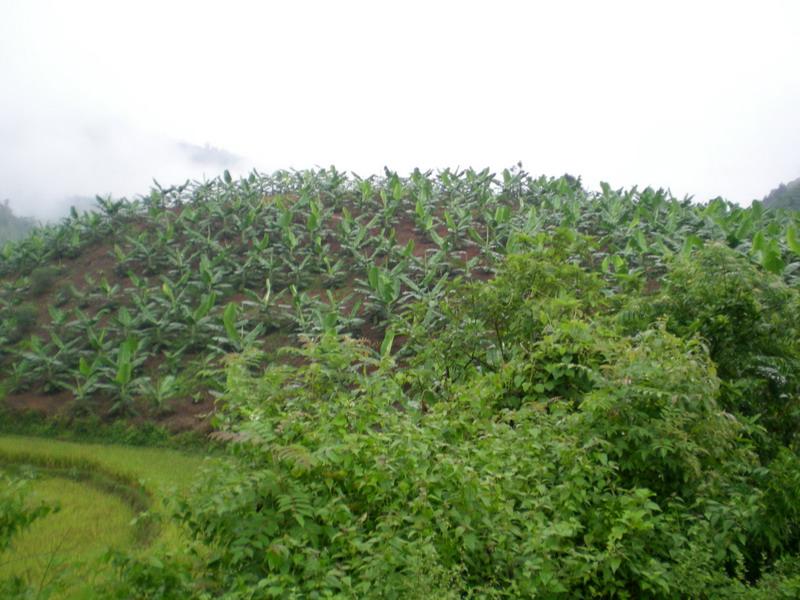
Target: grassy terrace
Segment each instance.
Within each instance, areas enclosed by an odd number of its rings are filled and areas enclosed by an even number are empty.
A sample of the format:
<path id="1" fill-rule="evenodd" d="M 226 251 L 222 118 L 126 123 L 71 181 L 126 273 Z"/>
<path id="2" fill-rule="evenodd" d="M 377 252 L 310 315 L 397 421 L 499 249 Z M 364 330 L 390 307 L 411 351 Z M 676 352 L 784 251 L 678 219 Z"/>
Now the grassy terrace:
<path id="1" fill-rule="evenodd" d="M 63 580 L 66 596 L 80 596 L 108 569 L 102 558 L 108 549 L 168 549 L 178 544 L 181 534 L 175 524 L 165 519 L 160 527 L 132 523 L 140 509 L 145 508 L 157 514 L 164 511 L 164 501 L 186 491 L 203 465 L 204 457 L 173 450 L 78 443 L 39 438 L 0 435 L 0 463 L 12 469 L 35 471 L 31 501 L 57 505 L 61 508 L 40 520 L 16 539 L 10 549 L 0 555 L 0 577 L 17 575 L 24 576 L 34 589 L 46 587 L 59 578 Z"/>

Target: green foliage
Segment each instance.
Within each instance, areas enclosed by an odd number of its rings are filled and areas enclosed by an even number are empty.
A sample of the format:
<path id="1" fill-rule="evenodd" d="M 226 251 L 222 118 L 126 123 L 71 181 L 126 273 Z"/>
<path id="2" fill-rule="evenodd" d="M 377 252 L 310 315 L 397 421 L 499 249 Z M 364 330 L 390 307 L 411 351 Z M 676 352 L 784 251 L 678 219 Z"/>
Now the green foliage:
<path id="1" fill-rule="evenodd" d="M 31 507 L 26 501 L 26 492 L 27 484 L 26 479 L 14 478 L 7 474 L 0 472 L 0 526 L 0 552 L 6 549 L 11 542 L 13 537 L 26 528 L 36 520 L 51 512 L 52 508 L 42 504 Z"/>
<path id="2" fill-rule="evenodd" d="M 440 308 L 445 318 L 421 340 L 406 345 L 419 351 L 408 367 L 399 366 L 356 341 L 330 333 L 294 352 L 301 360 L 269 367 L 260 377 L 247 354 L 229 364 L 224 421 L 238 433 L 230 465 L 211 471 L 177 513 L 210 557 L 198 574 L 204 593 L 267 597 L 758 597 L 766 589 L 791 591 L 796 571 L 785 562 L 798 550 L 797 455 L 785 445 L 773 462 L 763 467 L 750 440 L 758 428 L 722 409 L 721 381 L 706 346 L 691 334 L 683 339 L 667 331 L 668 322 L 645 325 L 631 336 L 617 315 L 628 299 L 607 296 L 609 287 L 583 264 L 592 248 L 575 238 L 535 245 L 533 252 L 512 256 L 493 282 L 456 288 Z M 413 311 L 411 331 L 429 306 Z M 447 369 L 469 356 L 457 373 Z"/>
<path id="3" fill-rule="evenodd" d="M 188 568 L 184 564 L 176 563 L 172 557 L 159 558 L 154 556 L 135 558 L 123 552 L 118 551 L 109 553 L 108 559 L 117 573 L 117 579 L 102 588 L 103 597 L 123 599 L 135 598 L 143 600 L 182 600 L 197 595 L 194 583 L 190 577 Z"/>
<path id="4" fill-rule="evenodd" d="M 173 434 L 163 427 L 150 422 L 131 423 L 121 419 L 109 423 L 105 422 L 95 415 L 77 417 L 71 416 L 56 418 L 47 418 L 40 413 L 31 411 L 22 413 L 9 411 L 0 404 L 0 433 L 24 435 L 80 442 L 89 442 L 109 444 L 121 444 L 129 446 L 139 446 L 205 450 L 214 447 L 204 434 L 190 431 L 179 434 Z"/>
<path id="5" fill-rule="evenodd" d="M 587 346 L 594 337 L 603 335 L 601 329 L 587 319 L 594 313 L 601 313 L 606 305 L 602 292 L 604 281 L 580 266 L 581 256 L 587 250 L 586 241 L 566 237 L 551 245 L 541 247 L 533 253 L 510 255 L 494 279 L 486 284 L 474 284 L 453 290 L 442 307 L 437 323 L 442 332 L 431 341 L 430 306 L 414 315 L 408 326 L 411 339 L 408 345 L 418 353 L 415 362 L 427 364 L 429 374 L 435 379 L 426 385 L 442 385 L 461 380 L 465 374 L 476 370 L 514 372 L 515 385 L 522 394 L 534 390 L 541 394 L 560 395 L 566 399 L 574 399 L 587 389 L 585 365 L 593 352 Z"/>
<path id="6" fill-rule="evenodd" d="M 55 266 L 43 266 L 33 270 L 30 275 L 30 292 L 34 297 L 38 297 L 50 291 L 55 281 L 62 274 L 62 269 Z"/>
<path id="7" fill-rule="evenodd" d="M 76 426 L 91 429 L 97 405 L 109 406 L 114 416 L 158 417 L 187 399 L 225 391 L 215 422 L 232 441 L 232 463 L 211 469 L 194 496 L 178 503 L 176 515 L 195 539 L 190 558 L 115 556 L 117 579 L 106 597 L 640 598 L 792 597 L 800 580 L 800 465 L 798 460 L 800 221 L 791 212 L 740 208 L 719 198 L 703 206 L 675 199 L 661 189 L 585 191 L 576 178 L 532 178 L 522 170 L 413 172 L 410 176 L 349 177 L 332 169 L 220 179 L 163 189 L 133 201 L 98 198 L 99 211 L 71 217 L 4 248 L 0 260 L 0 375 L 9 392 L 71 392 Z M 95 260 L 106 251 L 115 263 L 96 278 L 70 278 L 69 293 L 42 294 L 41 323 L 14 317 L 32 281 L 67 258 Z M 142 441 L 158 439 L 160 429 L 122 425 L 111 434 Z"/>
<path id="8" fill-rule="evenodd" d="M 9 342 L 14 343 L 18 342 L 31 332 L 37 323 L 39 312 L 36 306 L 30 303 L 21 303 L 8 308 L 3 323 L 4 332 Z"/>
<path id="9" fill-rule="evenodd" d="M 707 397 L 709 364 L 702 351 L 656 330 L 638 342 L 618 342 L 628 359 L 595 390 L 581 411 L 547 410 L 535 399 L 514 410 L 497 409 L 496 397 L 505 393 L 502 379 L 493 373 L 476 375 L 423 415 L 389 377 L 364 373 L 370 357 L 349 341 L 337 348 L 330 339 L 304 352 L 312 361 L 307 367 L 270 369 L 262 379 L 250 380 L 242 364 L 231 367 L 232 402 L 249 420 L 240 430 L 247 440 L 236 446 L 237 464 L 211 475 L 179 513 L 198 539 L 215 550 L 208 575 L 219 592 L 259 593 L 266 597 L 343 595 L 347 597 L 442 597 L 466 594 L 483 597 L 670 596 L 682 592 L 709 593 L 737 562 L 739 531 L 715 534 L 711 511 L 704 511 L 699 499 L 732 511 L 739 508 L 729 489 L 752 460 L 746 447 L 736 449 L 737 427 Z M 660 384 L 661 404 L 655 404 L 637 392 Z"/>
<path id="10" fill-rule="evenodd" d="M 181 380 L 181 398 L 196 398 L 224 387 L 223 356 L 252 347 L 273 349 L 275 338 L 317 336 L 334 330 L 380 343 L 389 327 L 400 332 L 399 324 L 411 305 L 420 302 L 427 306 L 419 328 L 443 318 L 436 308 L 453 280 L 481 281 L 494 274 L 506 256 L 534 248 L 543 249 L 545 240 L 556 238 L 577 246 L 564 259 L 601 271 L 604 296 L 653 288 L 664 274 L 670 259 L 717 241 L 794 285 L 800 276 L 796 219 L 786 212 L 764 211 L 759 203 L 746 210 L 717 199 L 704 207 L 677 200 L 662 190 L 615 190 L 605 183 L 600 192 L 587 192 L 576 178 L 534 178 L 517 166 L 498 175 L 486 170 L 412 172 L 407 178 L 388 170 L 380 177 L 349 177 L 332 168 L 298 172 L 254 173 L 238 181 L 229 176 L 165 189 L 156 184 L 149 194 L 133 200 L 98 198 L 95 212 L 73 212 L 59 224 L 36 229 L 26 239 L 6 245 L 0 253 L 0 337 L 16 348 L 0 358 L 0 377 L 11 392 L 48 393 L 70 391 L 77 399 L 74 410 L 159 418 L 167 397 L 157 389 L 167 376 Z M 33 328 L 17 326 L 13 310 L 26 293 L 39 294 L 37 340 L 26 340 Z M 54 276 L 62 267 L 67 283 L 53 290 Z M 136 352 L 126 360 L 128 340 L 138 340 Z M 504 340 L 487 341 L 502 358 Z M 260 362 L 264 367 L 273 358 L 265 351 Z M 394 348 L 402 356 L 409 353 L 399 342 Z M 97 275 L 79 273 L 88 265 Z"/>
<path id="11" fill-rule="evenodd" d="M 6 551 L 20 533 L 29 528 L 31 524 L 54 511 L 58 510 L 58 506 L 53 506 L 42 503 L 33 504 L 28 500 L 29 490 L 29 478 L 15 474 L 11 475 L 0 469 L 0 556 Z M 6 598 L 23 598 L 32 597 L 34 590 L 20 577 L 0 577 L 0 593 Z M 39 597 L 48 597 L 44 593 Z"/>
<path id="12" fill-rule="evenodd" d="M 721 246 L 711 246 L 677 262 L 668 275 L 658 310 L 667 317 L 667 325 L 670 330 L 684 337 L 698 335 L 706 342 L 723 384 L 721 403 L 726 409 L 741 415 L 759 418 L 759 422 L 783 445 L 792 444 L 800 429 L 800 295 L 777 278 L 760 272 L 741 257 Z"/>

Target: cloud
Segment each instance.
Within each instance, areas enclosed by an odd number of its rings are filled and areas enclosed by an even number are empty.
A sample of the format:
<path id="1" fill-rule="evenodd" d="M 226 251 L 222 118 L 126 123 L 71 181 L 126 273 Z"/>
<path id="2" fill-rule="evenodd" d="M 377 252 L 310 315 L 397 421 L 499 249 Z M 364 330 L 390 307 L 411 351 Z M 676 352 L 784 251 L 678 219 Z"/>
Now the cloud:
<path id="1" fill-rule="evenodd" d="M 796 24 L 800 18 L 800 3 L 788 0 L 754 2 L 676 0 L 663 6 L 629 0 L 542 2 L 379 2 L 322 2 L 260 3 L 232 0 L 223 7 L 208 0 L 143 1 L 123 5 L 95 0 L 5 0 L 0 5 L 0 194 L 28 212 L 47 213 L 54 199 L 72 194 L 145 194 L 153 176 L 165 184 L 216 174 L 229 164 L 230 151 L 252 158 L 261 171 L 330 165 L 364 174 L 380 172 L 384 165 L 401 172 L 458 165 L 499 169 L 520 161 L 534 174 L 576 173 L 593 188 L 603 179 L 615 186 L 652 185 L 704 201 L 719 195 L 744 204 L 800 174 L 800 72 L 796 67 Z"/>
<path id="2" fill-rule="evenodd" d="M 113 195 L 118 197 L 146 193 L 155 177 L 163 185 L 181 183 L 187 179 L 215 178 L 226 168 L 241 173 L 249 166 L 244 159 L 231 152 L 208 145 L 201 146 L 143 130 L 119 118 L 85 114 L 80 111 L 63 109 L 32 114 L 28 113 L 20 119 L 1 119 L 0 125 L 0 199 L 8 198 L 15 213 L 45 219 L 59 218 L 68 208 L 67 198 L 76 196 Z"/>

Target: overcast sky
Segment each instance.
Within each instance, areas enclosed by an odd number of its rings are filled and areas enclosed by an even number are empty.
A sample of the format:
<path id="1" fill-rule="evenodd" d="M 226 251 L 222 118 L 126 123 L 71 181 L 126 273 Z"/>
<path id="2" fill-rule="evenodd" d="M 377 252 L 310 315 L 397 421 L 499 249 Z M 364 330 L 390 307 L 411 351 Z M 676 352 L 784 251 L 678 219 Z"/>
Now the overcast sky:
<path id="1" fill-rule="evenodd" d="M 176 148 L 176 143 L 209 144 L 245 157 L 238 170 L 334 166 L 364 175 L 382 171 L 384 165 L 399 171 L 461 165 L 501 169 L 520 161 L 532 174 L 579 174 L 590 188 L 603 179 L 615 186 L 652 185 L 703 201 L 719 195 L 743 204 L 800 175 L 800 1 L 701 1 L 417 2 L 287 1 L 283 2 L 71 1 L 0 0 L 0 199 L 8 197 L 19 213 L 41 213 L 53 200 L 76 194 L 145 194 L 153 176 L 165 184 L 219 173 L 222 167 L 195 164 Z"/>

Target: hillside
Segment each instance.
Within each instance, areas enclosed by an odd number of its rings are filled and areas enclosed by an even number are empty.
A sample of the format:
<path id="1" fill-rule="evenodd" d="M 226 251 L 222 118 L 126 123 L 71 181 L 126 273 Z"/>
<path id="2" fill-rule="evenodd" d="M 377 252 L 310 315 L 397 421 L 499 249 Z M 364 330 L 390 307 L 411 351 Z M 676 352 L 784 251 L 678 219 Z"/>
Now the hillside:
<path id="1" fill-rule="evenodd" d="M 98 211 L 73 215 L 4 248 L 0 265 L 0 375 L 4 389 L 3 430 L 22 429 L 32 410 L 80 431 L 132 422 L 135 434 L 157 425 L 176 431 L 208 432 L 227 449 L 223 461 L 208 463 L 190 494 L 169 503 L 163 517 L 183 532 L 165 548 L 117 550 L 107 561 L 114 571 L 90 586 L 97 597 L 126 598 L 728 598 L 760 600 L 799 597 L 800 578 L 800 213 L 755 205 L 745 209 L 718 199 L 702 206 L 650 189 L 586 191 L 575 177 L 535 178 L 515 167 L 499 174 L 470 170 L 355 177 L 330 169 L 213 180 L 162 190 L 131 201 L 99 199 Z M 51 508 L 25 501 L 24 474 L 12 472 L 0 494 L 0 551 L 35 520 L 52 527 Z M 0 580 L 0 595 L 32 594 L 30 581 L 18 577 Z M 147 465 L 168 474 L 171 464 Z"/>
<path id="2" fill-rule="evenodd" d="M 785 208 L 800 209 L 800 178 L 785 184 L 782 183 L 779 187 L 772 190 L 762 201 L 766 208 Z"/>
<path id="3" fill-rule="evenodd" d="M 8 406 L 15 410 L 34 409 L 53 415 L 137 416 L 161 422 L 173 429 L 204 428 L 216 394 L 224 387 L 223 357 L 246 348 L 262 352 L 260 364 L 270 364 L 279 348 L 330 330 L 367 339 L 377 349 L 406 307 L 414 303 L 437 304 L 453 280 L 484 280 L 491 277 L 502 257 L 565 228 L 595 237 L 594 261 L 619 286 L 655 290 L 670 257 L 719 240 L 793 283 L 798 279 L 796 221 L 716 201 L 704 207 L 679 201 L 658 190 L 604 190 L 589 194 L 572 178 L 533 178 L 519 170 L 505 171 L 498 179 L 487 171 L 415 173 L 405 179 L 387 170 L 385 177 L 349 178 L 333 169 L 313 172 L 281 172 L 233 181 L 228 177 L 166 190 L 157 188 L 135 201 L 99 199 L 98 212 L 74 213 L 58 225 L 39 229 L 22 242 L 6 247 L 0 260 L 0 372 Z"/>

